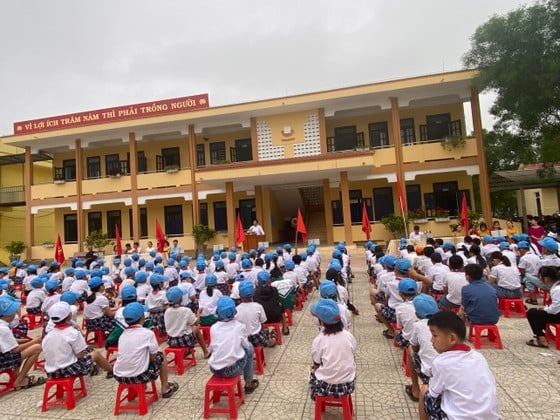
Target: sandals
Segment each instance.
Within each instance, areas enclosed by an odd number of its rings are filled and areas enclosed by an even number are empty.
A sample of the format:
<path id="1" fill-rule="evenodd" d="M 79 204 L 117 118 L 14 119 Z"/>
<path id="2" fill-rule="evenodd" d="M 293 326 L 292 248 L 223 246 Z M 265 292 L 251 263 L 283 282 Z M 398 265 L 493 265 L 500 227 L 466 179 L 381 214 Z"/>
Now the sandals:
<path id="1" fill-rule="evenodd" d="M 394 339 L 394 335 L 392 335 L 390 334 L 388 329 L 387 329 L 382 332 L 384 333 L 382 333 L 385 338 L 390 339 Z"/>
<path id="2" fill-rule="evenodd" d="M 168 388 L 166 392 L 162 394 L 162 398 L 166 398 L 165 399 L 169 398 L 176 393 L 179 388 L 179 386 L 177 383 L 173 382 L 169 382 L 168 384 Z"/>
<path id="3" fill-rule="evenodd" d="M 94 363 L 91 369 L 89 374 L 93 377 L 93 376 L 97 376 L 99 373 L 99 367 L 95 364 Z"/>
<path id="4" fill-rule="evenodd" d="M 405 388 L 405 392 L 410 399 L 414 402 L 418 402 L 419 400 L 419 398 L 414 396 L 412 390 L 412 385 L 406 385 Z"/>
<path id="5" fill-rule="evenodd" d="M 20 390 L 27 389 L 45 384 L 47 380 L 45 377 L 39 377 L 37 378 L 33 375 L 32 375 L 28 377 L 27 378 L 28 381 L 26 385 L 16 388 L 16 390 Z"/>
<path id="6" fill-rule="evenodd" d="M 538 301 L 535 299 L 526 299 L 525 302 L 526 303 L 533 305 L 538 305 Z"/>
<path id="7" fill-rule="evenodd" d="M 258 379 L 253 379 L 251 382 L 245 385 L 244 390 L 246 394 L 250 394 L 258 387 L 259 383 Z"/>
<path id="8" fill-rule="evenodd" d="M 290 333 L 290 331 L 288 327 L 286 327 L 286 328 L 282 330 L 282 334 L 285 335 L 289 335 Z"/>
<path id="9" fill-rule="evenodd" d="M 528 341 L 527 340 L 526 345 L 533 347 L 542 348 L 549 348 L 549 346 L 544 344 L 539 343 L 537 340 L 533 339 L 532 339 Z"/>

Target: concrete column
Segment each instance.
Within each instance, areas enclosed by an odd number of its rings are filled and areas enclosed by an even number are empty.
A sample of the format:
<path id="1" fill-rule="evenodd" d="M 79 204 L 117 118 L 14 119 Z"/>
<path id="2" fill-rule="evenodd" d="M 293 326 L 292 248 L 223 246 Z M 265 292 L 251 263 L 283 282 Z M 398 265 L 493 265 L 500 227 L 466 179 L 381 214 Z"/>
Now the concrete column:
<path id="1" fill-rule="evenodd" d="M 391 112 L 392 134 L 394 145 L 396 162 L 397 176 L 397 182 L 401 182 L 401 187 L 403 191 L 405 209 L 408 208 L 406 200 L 406 189 L 403 161 L 402 143 L 400 125 L 400 114 L 398 100 L 396 97 L 391 97 Z"/>
<path id="2" fill-rule="evenodd" d="M 327 244 L 324 245 L 329 245 L 334 243 L 332 210 L 330 192 L 330 184 L 329 179 L 323 179 L 323 199 L 324 203 L 325 225 L 327 240 Z"/>
<path id="3" fill-rule="evenodd" d="M 250 118 L 251 130 L 251 137 L 252 155 L 253 161 L 257 161 L 259 160 L 258 151 L 258 141 L 257 126 L 257 122 L 255 117 Z"/>
<path id="4" fill-rule="evenodd" d="M 477 149 L 477 154 L 480 173 L 479 180 L 480 198 L 484 220 L 488 223 L 492 224 L 492 214 L 487 166 L 484 145 L 480 107 L 478 90 L 474 87 L 471 87 L 471 97 L 470 102 L 473 121 L 474 134 L 476 139 Z"/>
<path id="5" fill-rule="evenodd" d="M 196 146 L 196 135 L 194 125 L 190 124 L 188 127 L 189 160 L 191 172 L 191 180 L 192 202 L 192 226 L 199 224 L 200 218 L 199 210 L 198 191 L 196 180 L 196 169 L 197 165 Z"/>
<path id="6" fill-rule="evenodd" d="M 327 131 L 326 126 L 325 113 L 324 108 L 318 108 L 319 123 L 320 145 L 320 151 L 321 155 L 326 155 L 327 153 Z"/>
<path id="7" fill-rule="evenodd" d="M 85 217 L 83 207 L 82 182 L 83 182 L 83 170 L 84 164 L 82 155 L 81 140 L 76 138 L 75 143 L 75 151 L 76 173 L 76 189 L 77 211 L 77 217 L 78 249 L 79 252 L 83 252 L 84 248 L 84 242 L 86 237 L 85 222 Z"/>
<path id="8" fill-rule="evenodd" d="M 345 236 L 345 240 L 347 245 L 353 245 L 351 214 L 350 209 L 348 175 L 346 171 L 340 172 L 340 186 L 343 215 L 344 228 Z"/>
<path id="9" fill-rule="evenodd" d="M 132 217 L 130 222 L 132 225 L 133 242 L 139 242 L 140 238 L 140 222 L 138 198 L 137 179 L 137 174 L 138 170 L 137 165 L 137 146 L 135 134 L 134 132 L 129 132 L 129 139 L 130 173 L 131 179 L 131 213 Z M 108 226 L 108 232 L 114 232 L 114 226 Z"/>
<path id="10" fill-rule="evenodd" d="M 255 189 L 255 201 L 256 213 L 256 217 L 261 225 L 262 226 L 266 225 L 265 224 L 264 219 L 264 214 L 263 195 L 262 186 L 256 184 Z"/>
<path id="11" fill-rule="evenodd" d="M 234 195 L 233 186 L 233 182 L 226 182 L 226 201 L 227 217 L 228 235 L 228 239 L 229 247 L 235 246 L 235 225 L 236 221 L 235 212 Z"/>
<path id="12" fill-rule="evenodd" d="M 33 183 L 33 162 L 30 147 L 26 145 L 25 150 L 24 175 L 25 212 L 25 241 L 26 245 L 25 256 L 26 260 L 32 259 L 32 247 L 34 244 L 34 216 L 31 211 L 31 199 L 32 197 L 31 190 Z"/>

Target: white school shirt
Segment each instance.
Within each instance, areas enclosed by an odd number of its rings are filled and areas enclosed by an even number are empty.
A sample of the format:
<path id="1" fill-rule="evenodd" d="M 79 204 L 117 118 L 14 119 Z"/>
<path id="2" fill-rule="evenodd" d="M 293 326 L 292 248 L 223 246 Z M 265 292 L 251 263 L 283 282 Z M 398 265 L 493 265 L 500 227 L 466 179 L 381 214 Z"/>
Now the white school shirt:
<path id="1" fill-rule="evenodd" d="M 411 345 L 419 347 L 418 354 L 421 361 L 421 370 L 426 376 L 431 377 L 432 375 L 432 365 L 433 361 L 438 355 L 437 351 L 433 348 L 432 341 L 432 334 L 427 324 L 428 322 L 428 318 L 419 320 L 414 323 L 413 332 L 409 341 Z"/>
<path id="2" fill-rule="evenodd" d="M 229 279 L 227 274 L 226 272 L 222 270 L 223 271 L 217 271 L 214 273 L 217 279 L 217 283 L 219 284 L 223 284 L 227 283 Z"/>
<path id="3" fill-rule="evenodd" d="M 145 301 L 152 290 L 152 288 L 149 284 L 145 283 L 141 283 L 143 284 L 138 284 L 137 288 L 136 286 L 137 301 L 141 302 L 145 302 Z"/>
<path id="4" fill-rule="evenodd" d="M 512 266 L 517 268 L 517 259 L 515 253 L 510 250 L 506 249 L 505 248 L 502 252 L 502 255 L 506 256 L 509 260 Z"/>
<path id="5" fill-rule="evenodd" d="M 198 272 L 193 275 L 193 284 L 196 290 L 201 290 L 205 287 L 205 283 L 206 273 L 204 272 Z"/>
<path id="6" fill-rule="evenodd" d="M 118 377 L 135 377 L 147 371 L 149 363 L 149 355 L 157 353 L 160 348 L 153 332 L 139 325 L 134 325 L 125 329 L 119 338 L 118 343 L 118 349 L 117 358 L 113 368 L 114 375 Z"/>
<path id="7" fill-rule="evenodd" d="M 347 305 L 349 299 L 349 295 L 347 289 L 343 286 L 339 284 L 337 284 L 336 287 L 337 287 L 338 299 L 339 302 L 345 305 Z"/>
<path id="8" fill-rule="evenodd" d="M 541 266 L 549 266 L 560 267 L 560 258 L 553 254 L 548 254 L 550 255 L 543 255 L 543 257 L 541 261 Z"/>
<path id="9" fill-rule="evenodd" d="M 464 351 L 455 350 L 439 354 L 433 361 L 432 374 L 429 385 L 429 392 L 432 397 L 436 398 L 441 395 L 441 407 L 450 419 L 465 420 L 475 419 L 480 420 L 489 420 L 500 419 L 495 379 L 484 357 L 478 352 L 474 350 Z"/>
<path id="10" fill-rule="evenodd" d="M 196 295 L 196 291 L 191 283 L 187 281 L 183 281 L 177 285 L 180 288 L 183 293 L 182 301 L 181 302 L 181 306 L 185 306 L 191 302 L 191 298 Z"/>
<path id="11" fill-rule="evenodd" d="M 418 319 L 416 315 L 414 306 L 412 300 L 408 300 L 396 305 L 395 310 L 397 326 L 401 329 L 402 335 L 404 339 L 409 340 L 413 333 L 414 324 Z"/>
<path id="12" fill-rule="evenodd" d="M 201 309 L 200 316 L 205 316 L 216 315 L 217 303 L 222 294 L 217 288 L 214 288 L 212 296 L 208 296 L 206 289 L 201 291 L 199 297 L 199 308 Z"/>
<path id="13" fill-rule="evenodd" d="M 101 293 L 97 292 L 96 295 L 96 299 L 91 303 L 85 303 L 84 308 L 83 314 L 84 318 L 89 319 L 94 319 L 102 317 L 104 314 L 104 309 L 109 306 L 109 302 L 107 298 Z"/>
<path id="14" fill-rule="evenodd" d="M 464 272 L 450 272 L 444 275 L 444 284 L 448 289 L 448 293 L 445 298 L 450 302 L 456 305 L 461 305 L 462 290 L 464 286 L 469 285 Z"/>
<path id="15" fill-rule="evenodd" d="M 62 282 L 61 288 L 62 292 L 69 291 L 74 281 L 74 277 L 68 276 L 67 278 L 66 276 Z"/>
<path id="16" fill-rule="evenodd" d="M 30 291 L 33 289 L 31 285 L 31 281 L 38 276 L 36 274 L 32 274 L 30 275 L 26 275 L 23 279 L 22 283 L 24 287 L 25 291 Z"/>
<path id="17" fill-rule="evenodd" d="M 81 332 L 81 328 L 79 326 L 78 328 L 77 315 L 78 308 L 74 305 L 70 305 L 71 309 L 71 312 L 72 316 L 70 322 L 71 326 Z M 47 334 L 54 329 L 55 324 L 50 318 L 45 328 L 45 334 Z"/>
<path id="18" fill-rule="evenodd" d="M 320 365 L 315 371 L 316 378 L 330 384 L 337 384 L 348 383 L 355 379 L 356 370 L 355 357 L 357 346 L 357 342 L 353 335 L 347 330 L 343 330 L 335 334 L 326 335 L 321 333 L 312 341 L 312 357 L 313 363 Z"/>
<path id="19" fill-rule="evenodd" d="M 522 268 L 525 269 L 525 273 L 536 277 L 540 268 L 541 264 L 541 258 L 537 255 L 532 252 L 528 252 L 521 256 L 518 266 L 518 268 Z"/>
<path id="20" fill-rule="evenodd" d="M 42 313 L 47 313 L 50 307 L 56 303 L 60 301 L 60 294 L 56 293 L 53 295 L 47 296 L 43 302 L 41 309 Z"/>
<path id="21" fill-rule="evenodd" d="M 40 307 L 47 297 L 47 292 L 42 288 L 35 288 L 28 294 L 26 302 L 26 307 L 29 308 L 36 308 Z"/>
<path id="22" fill-rule="evenodd" d="M 482 245 L 481 252 L 481 256 L 485 257 L 490 257 L 493 252 L 500 251 L 500 248 L 496 245 L 492 243 L 491 243 L 483 246 Z"/>
<path id="23" fill-rule="evenodd" d="M 86 280 L 80 279 L 75 279 L 70 286 L 69 290 L 80 295 L 81 296 L 85 292 L 89 295 L 90 293 L 88 285 Z"/>
<path id="24" fill-rule="evenodd" d="M 253 269 L 246 269 L 242 271 L 242 273 L 246 280 L 252 282 L 255 287 L 256 287 L 258 283 L 257 274 L 258 276 L 258 271 L 256 271 Z"/>
<path id="25" fill-rule="evenodd" d="M 266 323 L 267 318 L 264 309 L 262 305 L 256 302 L 243 302 L 236 307 L 237 313 L 235 319 L 240 322 L 244 325 L 249 336 L 257 334 L 261 331 L 262 327 L 262 323 Z"/>
<path id="26" fill-rule="evenodd" d="M 168 278 L 168 282 L 176 281 L 180 280 L 178 271 L 177 270 L 174 266 L 168 266 L 164 269 L 164 273 L 163 275 Z"/>
<path id="27" fill-rule="evenodd" d="M 232 365 L 245 356 L 245 350 L 252 346 L 247 339 L 248 335 L 245 326 L 239 321 L 233 319 L 228 321 L 220 321 L 212 325 L 210 329 L 211 344 L 208 349 L 211 353 L 208 363 L 211 368 L 215 370 L 219 370 Z"/>
<path id="28" fill-rule="evenodd" d="M 84 351 L 87 347 L 85 340 L 80 331 L 70 325 L 62 329 L 55 327 L 45 336 L 42 342 L 42 347 L 45 359 L 45 372 L 51 373 L 59 369 L 69 366 L 78 360 L 76 354 Z"/>
<path id="29" fill-rule="evenodd" d="M 551 304 L 544 307 L 544 309 L 547 313 L 555 315 L 559 313 L 560 313 L 560 282 L 557 282 L 551 287 L 550 292 Z"/>
<path id="30" fill-rule="evenodd" d="M 0 353 L 4 353 L 9 352 L 18 346 L 18 344 L 14 336 L 10 327 L 10 324 L 0 318 Z"/>
<path id="31" fill-rule="evenodd" d="M 163 308 L 168 302 L 166 296 L 166 292 L 163 290 L 159 290 L 156 292 L 152 291 L 147 297 L 145 303 L 146 306 L 150 309 L 159 308 Z"/>
<path id="32" fill-rule="evenodd" d="M 507 289 L 512 290 L 517 289 L 521 287 L 520 276 L 519 272 L 517 268 L 511 266 L 509 267 L 501 263 L 491 268 L 490 276 L 495 278 L 497 286 Z"/>
<path id="33" fill-rule="evenodd" d="M 192 332 L 191 326 L 195 323 L 197 318 L 189 308 L 179 306 L 181 307 L 171 307 L 166 310 L 164 315 L 164 319 L 166 331 L 169 337 L 182 337 L 180 336 L 191 334 Z"/>
<path id="34" fill-rule="evenodd" d="M 441 263 L 435 263 L 431 268 L 427 276 L 433 281 L 432 288 L 438 291 L 443 291 L 444 286 L 444 282 L 443 277 L 446 274 L 450 272 L 449 267 Z"/>
<path id="35" fill-rule="evenodd" d="M 298 283 L 301 285 L 303 285 L 307 283 L 307 279 L 305 271 L 305 269 L 299 265 L 296 265 L 293 271 L 296 273 Z"/>
<path id="36" fill-rule="evenodd" d="M 433 266 L 431 259 L 425 256 L 419 256 L 416 261 L 415 264 L 416 269 L 422 273 L 423 275 L 428 276 L 428 274 Z"/>
<path id="37" fill-rule="evenodd" d="M 386 288 L 388 283 L 395 278 L 395 272 L 393 271 L 383 271 L 385 272 L 378 274 L 376 285 L 377 283 L 377 290 L 382 291 L 387 295 L 388 292 Z"/>
<path id="38" fill-rule="evenodd" d="M 225 270 L 226 272 L 229 280 L 233 280 L 237 274 L 240 270 L 239 264 L 235 262 L 231 262 L 227 264 L 226 263 Z"/>
<path id="39" fill-rule="evenodd" d="M 398 290 L 400 279 L 395 276 L 393 279 L 386 284 L 386 288 L 385 294 L 388 298 L 387 305 L 392 308 L 396 308 L 397 305 L 403 302 L 403 300 L 400 296 Z"/>

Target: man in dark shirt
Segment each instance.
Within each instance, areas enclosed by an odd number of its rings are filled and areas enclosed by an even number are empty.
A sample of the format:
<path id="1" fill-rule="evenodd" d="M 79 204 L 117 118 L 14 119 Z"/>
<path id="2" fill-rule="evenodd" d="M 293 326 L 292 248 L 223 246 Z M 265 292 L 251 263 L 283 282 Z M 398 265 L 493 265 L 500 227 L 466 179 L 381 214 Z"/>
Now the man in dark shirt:
<path id="1" fill-rule="evenodd" d="M 484 325 L 493 325 L 497 323 L 501 314 L 498 306 L 496 289 L 489 284 L 486 279 L 483 279 L 483 270 L 478 264 L 468 264 L 465 268 L 465 276 L 469 284 L 462 289 L 462 308 L 459 315 L 466 317 L 470 323 Z"/>

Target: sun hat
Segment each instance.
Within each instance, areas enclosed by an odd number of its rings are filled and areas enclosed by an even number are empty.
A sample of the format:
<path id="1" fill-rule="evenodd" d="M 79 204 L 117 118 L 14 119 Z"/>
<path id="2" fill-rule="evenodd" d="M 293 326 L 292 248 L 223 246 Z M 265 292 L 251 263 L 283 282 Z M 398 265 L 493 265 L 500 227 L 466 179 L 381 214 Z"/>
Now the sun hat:
<path id="1" fill-rule="evenodd" d="M 240 297 L 245 298 L 247 298 L 253 295 L 254 291 L 254 286 L 252 282 L 250 281 L 241 281 L 239 285 L 239 293 Z"/>
<path id="2" fill-rule="evenodd" d="M 415 309 L 415 311 L 420 318 L 426 318 L 438 312 L 438 306 L 436 300 L 432 296 L 422 293 L 415 297 L 412 301 Z"/>
<path id="3" fill-rule="evenodd" d="M 218 299 L 216 312 L 220 320 L 226 320 L 234 317 L 236 312 L 235 303 L 229 296 L 223 296 Z"/>
<path id="4" fill-rule="evenodd" d="M 148 311 L 148 307 L 137 302 L 132 302 L 124 307 L 123 312 L 123 316 L 127 324 L 131 324 L 135 323 L 140 320 L 146 311 Z"/>
<path id="5" fill-rule="evenodd" d="M 56 324 L 64 321 L 72 312 L 71 307 L 68 303 L 63 301 L 59 301 L 54 304 L 49 308 L 48 313 L 49 319 L 53 321 Z"/>
<path id="6" fill-rule="evenodd" d="M 336 284 L 332 281 L 330 280 L 326 280 L 321 283 L 319 287 L 320 295 L 323 298 L 331 298 L 336 296 L 337 290 Z"/>
<path id="7" fill-rule="evenodd" d="M 341 320 L 339 307 L 335 301 L 331 299 L 326 299 L 322 298 L 318 301 L 314 302 L 311 306 L 311 313 L 318 318 L 324 323 L 328 325 L 335 324 Z"/>
<path id="8" fill-rule="evenodd" d="M 399 292 L 404 294 L 407 295 L 415 295 L 417 292 L 417 285 L 415 281 L 409 278 L 404 278 L 399 281 L 399 283 L 398 288 Z"/>

